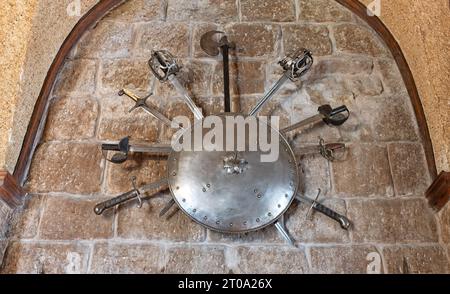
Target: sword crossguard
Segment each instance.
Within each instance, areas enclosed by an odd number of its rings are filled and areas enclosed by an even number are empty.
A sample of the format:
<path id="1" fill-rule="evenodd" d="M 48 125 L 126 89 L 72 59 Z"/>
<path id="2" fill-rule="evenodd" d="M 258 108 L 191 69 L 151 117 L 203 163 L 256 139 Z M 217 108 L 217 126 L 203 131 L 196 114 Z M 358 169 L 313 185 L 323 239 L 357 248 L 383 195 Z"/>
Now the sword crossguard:
<path id="1" fill-rule="evenodd" d="M 107 160 L 115 164 L 121 164 L 128 160 L 128 155 L 130 150 L 129 137 L 125 137 L 117 144 L 102 144 L 102 151 L 103 155 L 106 159 Z M 106 155 L 106 151 L 118 151 L 109 160 L 107 156 Z"/>
<path id="2" fill-rule="evenodd" d="M 319 187 L 317 195 L 313 201 L 312 199 L 312 203 L 306 214 L 305 220 L 306 219 L 307 221 L 310 217 L 312 213 L 312 211 L 314 208 L 318 203 L 318 198 L 319 198 L 321 194 L 321 190 Z"/>
<path id="3" fill-rule="evenodd" d="M 326 144 L 323 138 L 320 138 L 319 143 L 319 149 L 320 155 L 329 161 L 333 162 L 337 159 L 341 159 L 340 158 L 336 158 L 335 154 L 335 150 L 344 149 L 345 149 L 346 145 L 342 143 L 338 143 Z"/>
<path id="4" fill-rule="evenodd" d="M 137 179 L 134 175 L 131 179 L 132 184 L 133 188 L 134 192 L 135 190 L 137 201 L 138 199 L 138 208 L 142 208 L 143 204 L 143 201 L 141 197 L 141 194 L 138 188 L 137 189 L 137 185 L 136 181 Z"/>
<path id="5" fill-rule="evenodd" d="M 285 71 L 291 81 L 295 81 L 308 72 L 312 66 L 314 61 L 311 51 L 303 48 L 291 55 L 286 57 L 279 62 L 280 65 Z"/>
<path id="6" fill-rule="evenodd" d="M 124 96 L 124 95 L 128 97 L 135 102 L 135 104 L 129 111 L 129 113 L 139 108 L 146 106 L 146 103 L 149 97 L 150 98 L 153 94 L 153 92 L 143 98 L 141 98 L 135 94 L 130 91 L 126 89 L 123 89 L 119 91 L 118 95 L 120 96 Z"/>
<path id="7" fill-rule="evenodd" d="M 165 50 L 152 51 L 152 56 L 148 63 L 150 68 L 152 72 L 159 81 L 163 82 L 167 81 L 170 76 L 175 74 L 179 72 L 182 67 L 178 64 L 176 59 L 169 51 Z"/>

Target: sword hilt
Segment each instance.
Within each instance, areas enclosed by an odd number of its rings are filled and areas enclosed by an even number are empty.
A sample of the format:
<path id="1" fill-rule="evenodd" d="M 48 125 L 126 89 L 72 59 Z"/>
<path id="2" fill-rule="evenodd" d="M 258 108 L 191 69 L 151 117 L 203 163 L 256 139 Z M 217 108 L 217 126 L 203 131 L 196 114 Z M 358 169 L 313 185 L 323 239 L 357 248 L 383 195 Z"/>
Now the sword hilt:
<path id="1" fill-rule="evenodd" d="M 157 79 L 163 82 L 167 81 L 170 76 L 179 72 L 182 67 L 177 63 L 176 59 L 169 51 L 165 50 L 152 51 L 152 56 L 148 63 L 151 70 Z"/>
<path id="2" fill-rule="evenodd" d="M 306 49 L 302 48 L 290 56 L 287 56 L 278 63 L 283 67 L 290 80 L 295 81 L 302 76 L 307 73 L 312 66 L 314 62 L 311 51 Z"/>
<path id="3" fill-rule="evenodd" d="M 133 190 L 130 191 L 113 198 L 109 200 L 103 202 L 96 205 L 94 209 L 95 214 L 100 215 L 106 210 L 133 199 L 137 198 L 139 201 L 139 206 L 137 207 L 141 208 L 143 203 L 142 204 L 142 199 L 140 196 L 141 194 L 139 190 L 137 189 L 136 184 L 136 177 L 132 177 Z"/>
<path id="4" fill-rule="evenodd" d="M 326 104 L 321 106 L 318 109 L 319 113 L 324 117 L 323 120 L 326 124 L 330 125 L 339 126 L 346 122 L 348 119 L 350 115 L 348 108 L 344 105 L 341 106 L 333 109 L 330 105 Z"/>
<path id="5" fill-rule="evenodd" d="M 338 222 L 343 229 L 347 230 L 350 228 L 351 224 L 350 220 L 346 217 L 325 206 L 320 203 L 316 201 L 314 201 L 313 207 L 316 211 L 320 212 L 325 215 L 334 220 Z"/>
<path id="6" fill-rule="evenodd" d="M 130 148 L 129 141 L 129 137 L 126 137 L 121 140 L 118 144 L 102 144 L 102 148 L 103 156 L 109 161 L 115 164 L 119 164 L 124 163 L 127 159 L 128 161 L 128 156 Z M 110 158 L 112 159 L 108 159 L 105 153 L 105 151 L 119 151 Z"/>

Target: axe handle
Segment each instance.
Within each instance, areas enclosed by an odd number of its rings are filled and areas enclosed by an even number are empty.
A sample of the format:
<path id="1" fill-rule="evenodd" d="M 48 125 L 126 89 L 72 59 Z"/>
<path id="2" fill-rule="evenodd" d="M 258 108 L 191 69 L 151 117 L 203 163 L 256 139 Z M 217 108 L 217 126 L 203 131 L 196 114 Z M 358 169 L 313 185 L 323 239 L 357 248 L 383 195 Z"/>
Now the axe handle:
<path id="1" fill-rule="evenodd" d="M 222 46 L 221 46 L 223 58 L 223 65 L 224 85 L 224 110 L 226 113 L 231 112 L 231 104 L 230 87 L 229 66 L 229 46 L 230 45 L 226 44 Z"/>

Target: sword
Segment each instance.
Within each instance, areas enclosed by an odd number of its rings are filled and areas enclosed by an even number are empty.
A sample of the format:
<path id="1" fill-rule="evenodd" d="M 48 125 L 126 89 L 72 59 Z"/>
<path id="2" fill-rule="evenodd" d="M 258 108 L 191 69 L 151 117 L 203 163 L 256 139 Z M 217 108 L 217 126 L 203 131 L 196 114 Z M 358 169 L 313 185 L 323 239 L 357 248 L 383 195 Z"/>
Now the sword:
<path id="1" fill-rule="evenodd" d="M 154 51 L 150 60 L 149 61 L 149 65 L 151 70 L 158 80 L 162 82 L 169 81 L 183 98 L 185 102 L 194 115 L 197 120 L 200 120 L 204 118 L 201 110 L 197 106 L 186 90 L 182 85 L 178 79 L 176 75 L 180 70 L 181 66 L 177 64 L 175 59 L 171 53 L 165 50 L 161 50 L 159 51 Z"/>
<path id="2" fill-rule="evenodd" d="M 332 125 L 337 126 L 341 125 L 347 121 L 349 117 L 350 113 L 347 107 L 344 105 L 333 109 L 330 105 L 326 104 L 319 107 L 318 110 L 318 114 L 299 122 L 285 128 L 280 131 L 283 134 L 305 126 L 318 123 L 323 121 L 328 125 Z"/>
<path id="3" fill-rule="evenodd" d="M 313 59 L 312 54 L 309 50 L 301 49 L 292 56 L 288 56 L 283 59 L 278 63 L 283 67 L 284 71 L 282 76 L 263 97 L 254 107 L 249 114 L 251 116 L 256 115 L 262 108 L 278 91 L 288 80 L 294 81 L 296 80 L 308 72 L 311 67 L 313 63 Z"/>
<path id="4" fill-rule="evenodd" d="M 323 156 L 326 160 L 332 161 L 336 160 L 335 153 L 335 151 L 345 149 L 346 145 L 342 143 L 333 143 L 325 144 L 324 140 L 321 138 L 319 142 L 319 145 L 311 146 L 306 147 L 296 148 L 294 152 L 296 156 L 300 156 L 314 154 L 319 154 Z"/>
<path id="5" fill-rule="evenodd" d="M 101 144 L 102 152 L 105 158 L 109 161 L 116 164 L 120 164 L 128 160 L 129 153 L 131 152 L 146 153 L 154 155 L 167 155 L 173 151 L 170 145 L 156 144 L 134 144 L 130 145 L 128 136 L 116 144 Z M 118 151 L 109 160 L 105 153 L 108 151 Z"/>
<path id="6" fill-rule="evenodd" d="M 351 221 L 346 217 L 323 205 L 315 200 L 308 198 L 308 197 L 297 194 L 295 198 L 299 201 L 311 205 L 310 209 L 314 209 L 315 210 L 338 222 L 343 229 L 347 230 L 349 229 L 351 225 Z"/>
<path id="7" fill-rule="evenodd" d="M 161 113 L 155 108 L 148 105 L 146 102 L 149 97 L 153 95 L 153 93 L 152 93 L 147 96 L 143 98 L 141 98 L 135 94 L 126 89 L 122 89 L 118 94 L 120 96 L 127 95 L 131 100 L 135 101 L 135 106 L 128 111 L 131 112 L 138 108 L 141 108 L 146 112 L 155 118 L 159 120 L 169 127 L 177 126 L 177 124 L 173 122 Z M 183 128 L 179 125 L 178 126 L 179 128 Z"/>
<path id="8" fill-rule="evenodd" d="M 139 188 L 136 187 L 136 177 L 132 178 L 133 189 L 129 191 L 111 199 L 100 203 L 95 206 L 94 210 L 95 214 L 100 215 L 106 210 L 114 207 L 125 202 L 132 200 L 137 198 L 139 202 L 137 207 L 141 208 L 143 203 L 141 195 L 149 191 L 151 191 L 169 184 L 167 179 L 163 179 L 156 182 L 145 185 Z"/>

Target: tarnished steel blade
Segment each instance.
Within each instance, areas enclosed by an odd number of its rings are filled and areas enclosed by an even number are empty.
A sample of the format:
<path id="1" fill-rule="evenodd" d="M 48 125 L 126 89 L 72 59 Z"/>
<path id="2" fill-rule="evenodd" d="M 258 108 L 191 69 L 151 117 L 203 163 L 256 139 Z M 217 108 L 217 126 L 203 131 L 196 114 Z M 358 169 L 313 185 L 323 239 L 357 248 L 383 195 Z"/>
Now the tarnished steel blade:
<path id="1" fill-rule="evenodd" d="M 293 238 L 290 235 L 286 228 L 285 224 L 284 215 L 275 223 L 275 227 L 276 227 L 278 231 L 282 236 L 290 245 L 295 247 L 295 242 Z"/>
<path id="2" fill-rule="evenodd" d="M 201 48 L 209 55 L 211 56 L 215 56 L 219 55 L 220 51 L 219 47 L 223 44 L 220 43 L 220 35 L 226 34 L 224 32 L 218 31 L 213 30 L 206 33 L 201 37 L 200 44 Z"/>
<path id="3" fill-rule="evenodd" d="M 171 199 L 164 207 L 161 211 L 159 215 L 159 217 L 161 217 L 165 215 L 175 204 L 176 203 L 174 199 Z"/>

